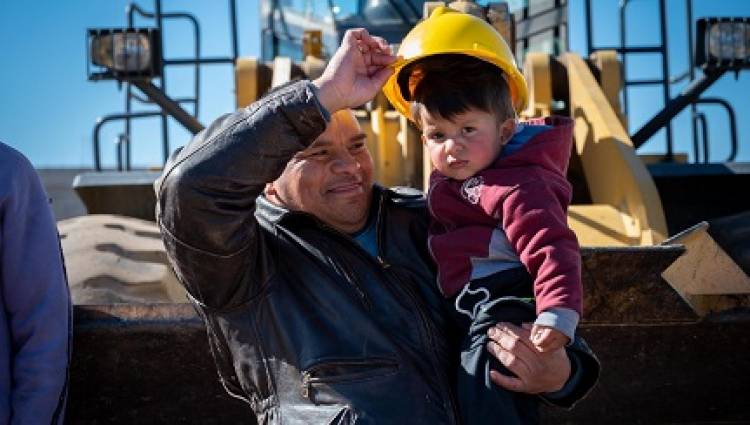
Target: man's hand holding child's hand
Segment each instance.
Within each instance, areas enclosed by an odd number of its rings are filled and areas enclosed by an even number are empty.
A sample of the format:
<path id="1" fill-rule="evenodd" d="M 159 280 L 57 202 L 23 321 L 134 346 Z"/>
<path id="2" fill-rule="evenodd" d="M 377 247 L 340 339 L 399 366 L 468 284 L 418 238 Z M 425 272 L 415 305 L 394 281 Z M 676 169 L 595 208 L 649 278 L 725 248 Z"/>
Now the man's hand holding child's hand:
<path id="1" fill-rule="evenodd" d="M 553 328 L 546 326 L 534 325 L 531 334 L 531 340 L 537 350 L 541 352 L 549 352 L 563 347 L 568 344 L 569 338 L 561 332 Z"/>

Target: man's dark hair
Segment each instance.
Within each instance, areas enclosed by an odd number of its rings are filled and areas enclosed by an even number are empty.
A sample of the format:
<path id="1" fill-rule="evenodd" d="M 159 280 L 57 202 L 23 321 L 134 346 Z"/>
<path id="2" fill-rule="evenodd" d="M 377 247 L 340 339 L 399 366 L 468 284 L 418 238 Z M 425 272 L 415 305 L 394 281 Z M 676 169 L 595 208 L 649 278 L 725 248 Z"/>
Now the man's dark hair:
<path id="1" fill-rule="evenodd" d="M 441 54 L 422 59 L 411 64 L 400 73 L 398 83 L 403 96 L 411 102 L 411 114 L 414 121 L 421 127 L 421 114 L 425 109 L 445 119 L 451 120 L 457 115 L 472 108 L 495 114 L 500 122 L 515 116 L 510 90 L 501 69 L 490 63 L 470 56 L 458 54 Z"/>

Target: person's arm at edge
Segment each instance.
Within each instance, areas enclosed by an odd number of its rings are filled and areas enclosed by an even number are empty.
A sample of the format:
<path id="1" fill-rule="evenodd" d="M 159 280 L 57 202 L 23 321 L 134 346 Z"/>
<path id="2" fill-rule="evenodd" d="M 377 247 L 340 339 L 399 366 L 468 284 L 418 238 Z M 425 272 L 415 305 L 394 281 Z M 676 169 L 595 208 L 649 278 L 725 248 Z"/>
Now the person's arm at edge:
<path id="1" fill-rule="evenodd" d="M 4 186 L 0 194 L 0 225 L 1 247 L 0 284 L 2 307 L 7 318 L 13 347 L 11 362 L 11 424 L 36 423 L 40 422 L 58 424 L 63 422 L 67 390 L 72 331 L 70 298 L 55 220 L 45 192 L 38 177 L 30 163 L 20 154 L 0 144 L 0 163 L 4 169 L 0 174 Z"/>

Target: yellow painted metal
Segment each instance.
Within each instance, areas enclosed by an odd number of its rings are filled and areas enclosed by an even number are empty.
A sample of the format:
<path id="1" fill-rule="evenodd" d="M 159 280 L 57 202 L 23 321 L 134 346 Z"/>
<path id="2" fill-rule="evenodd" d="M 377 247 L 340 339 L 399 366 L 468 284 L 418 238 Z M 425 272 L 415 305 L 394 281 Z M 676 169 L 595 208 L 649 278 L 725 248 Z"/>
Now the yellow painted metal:
<path id="1" fill-rule="evenodd" d="M 575 233 L 581 246 L 631 246 L 640 244 L 640 233 L 634 225 L 632 217 L 610 205 L 601 204 L 585 205 L 570 205 L 568 212 L 568 225 Z"/>
<path id="2" fill-rule="evenodd" d="M 593 203 L 608 205 L 632 218 L 631 225 L 627 229 L 626 236 L 636 236 L 640 245 L 651 245 L 663 241 L 668 233 L 661 201 L 654 183 L 646 168 L 637 156 L 628 135 L 616 114 L 587 65 L 580 56 L 572 53 L 565 53 L 560 57 L 567 70 L 569 87 L 569 106 L 575 122 L 575 149 L 580 158 Z"/>
<path id="3" fill-rule="evenodd" d="M 638 154 L 639 157 L 643 163 L 647 165 L 652 164 L 658 164 L 667 161 L 666 155 L 662 154 Z M 689 157 L 687 153 L 673 153 L 673 156 L 671 157 L 671 161 L 677 163 L 684 164 L 688 163 Z"/>
<path id="4" fill-rule="evenodd" d="M 743 306 L 750 307 L 750 278 L 744 272 L 712 238 L 708 233 L 709 223 L 703 222 L 671 238 L 668 242 L 672 244 L 681 244 L 686 246 L 687 250 L 685 254 L 679 258 L 662 273 L 662 277 L 673 287 L 700 316 L 704 316 L 709 313 Z"/>
<path id="5" fill-rule="evenodd" d="M 419 130 L 405 117 L 398 113 L 399 127 L 397 139 L 401 147 L 401 152 L 403 159 L 403 180 L 407 186 L 418 187 L 423 184 L 422 175 L 422 168 L 423 158 L 430 164 L 429 157 L 424 158 L 423 153 L 423 147 Z M 385 116 L 387 116 L 395 111 L 387 111 Z M 428 189 L 423 185 L 424 190 Z"/>
<path id="6" fill-rule="evenodd" d="M 491 2 L 487 4 L 486 15 L 486 19 L 501 35 L 506 41 L 514 54 L 515 51 L 514 17 L 510 12 L 508 3 L 504 2 Z"/>
<path id="7" fill-rule="evenodd" d="M 237 108 L 242 108 L 257 100 L 259 95 L 258 78 L 258 59 L 254 57 L 243 57 L 237 59 L 235 67 L 235 85 L 236 89 L 235 98 Z"/>
<path id="8" fill-rule="evenodd" d="M 526 110 L 522 112 L 521 116 L 527 118 L 551 115 L 552 93 L 550 63 L 550 57 L 547 53 L 531 52 L 526 55 L 524 66 L 524 77 L 528 83 L 529 91 L 529 102 Z"/>
<path id="9" fill-rule="evenodd" d="M 612 246 L 649 245 L 661 241 L 667 234 L 661 203 L 652 180 L 642 162 L 636 157 L 630 141 L 613 106 L 619 106 L 617 95 L 619 74 L 605 79 L 609 94 L 597 83 L 585 62 L 579 58 L 577 62 L 571 59 L 578 67 L 569 72 L 571 109 L 576 120 L 576 148 L 587 184 L 592 196 L 594 205 L 574 205 L 569 208 L 568 223 L 575 232 L 582 246 Z M 550 115 L 552 110 L 552 76 L 549 54 L 533 52 L 526 55 L 523 74 L 529 83 L 529 107 L 522 113 L 523 118 Z M 602 70 L 612 69 L 615 55 L 601 55 L 599 61 Z"/>
<path id="10" fill-rule="evenodd" d="M 378 180 L 387 185 L 390 185 L 394 172 L 396 168 L 394 162 L 397 156 L 393 154 L 396 149 L 394 145 L 395 137 L 389 139 L 385 115 L 386 110 L 385 103 L 380 98 L 379 94 L 373 102 L 374 107 L 370 114 L 370 122 L 373 134 L 377 143 L 376 148 L 377 153 L 376 166 L 378 173 Z"/>
<path id="11" fill-rule="evenodd" d="M 429 179 L 431 172 L 435 169 L 430 159 L 429 151 L 426 146 L 423 145 L 423 156 L 424 160 L 422 165 L 423 179 L 422 186 L 422 190 L 427 194 L 429 187 Z"/>
<path id="12" fill-rule="evenodd" d="M 307 57 L 310 56 L 321 59 L 323 58 L 322 47 L 322 30 L 305 30 L 303 33 L 302 43 L 303 45 L 303 57 Z"/>
<path id="13" fill-rule="evenodd" d="M 600 86 L 606 98 L 623 126 L 627 130 L 627 122 L 621 107 L 619 95 L 623 85 L 621 74 L 621 65 L 618 59 L 616 52 L 612 50 L 596 51 L 590 55 L 590 61 L 598 70 L 598 78 Z"/>
<path id="14" fill-rule="evenodd" d="M 375 98 L 372 111 L 359 110 L 355 111 L 355 115 L 367 137 L 367 145 L 373 159 L 375 180 L 385 186 L 403 186 L 418 187 L 422 184 L 420 168 L 422 163 L 421 146 L 418 132 L 398 112 L 387 109 L 384 99 Z"/>

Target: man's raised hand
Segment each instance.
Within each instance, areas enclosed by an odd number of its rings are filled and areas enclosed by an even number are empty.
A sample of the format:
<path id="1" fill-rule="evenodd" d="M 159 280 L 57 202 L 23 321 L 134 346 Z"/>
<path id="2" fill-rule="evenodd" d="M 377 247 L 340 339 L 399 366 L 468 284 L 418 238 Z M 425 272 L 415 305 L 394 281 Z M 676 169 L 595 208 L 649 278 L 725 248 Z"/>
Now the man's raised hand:
<path id="1" fill-rule="evenodd" d="M 390 47 L 384 39 L 370 35 L 364 28 L 348 30 L 345 34 L 341 45 L 331 59 L 322 75 L 312 83 L 318 87 L 318 98 L 322 105 L 331 113 L 341 109 L 355 107 L 365 103 L 373 98 L 394 71 L 390 66 L 397 58 L 392 53 Z"/>

